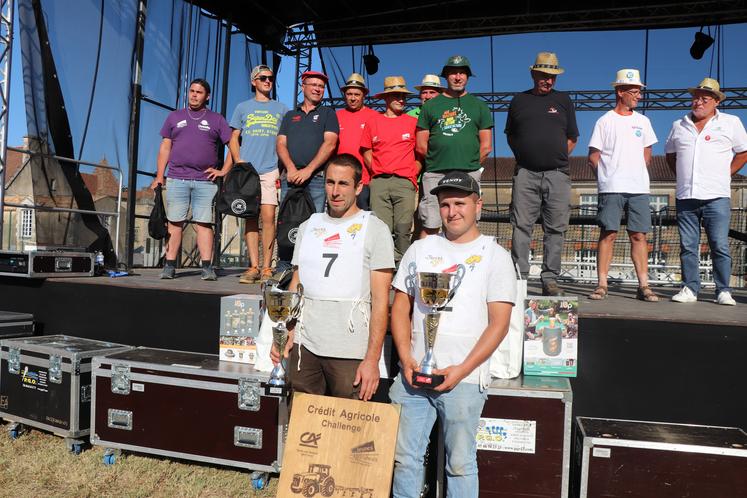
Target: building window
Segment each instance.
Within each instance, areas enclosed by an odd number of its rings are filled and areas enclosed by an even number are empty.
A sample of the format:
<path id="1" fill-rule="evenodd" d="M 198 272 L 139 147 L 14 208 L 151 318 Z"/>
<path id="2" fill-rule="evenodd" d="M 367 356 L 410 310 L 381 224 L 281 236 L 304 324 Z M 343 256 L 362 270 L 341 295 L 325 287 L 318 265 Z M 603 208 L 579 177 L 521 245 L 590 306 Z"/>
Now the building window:
<path id="1" fill-rule="evenodd" d="M 663 209 L 669 208 L 669 195 L 650 195 L 650 200 L 649 204 L 652 212 L 657 213 Z"/>
<path id="2" fill-rule="evenodd" d="M 581 194 L 579 199 L 580 205 L 580 215 L 597 215 L 598 195 L 596 194 Z"/>
<path id="3" fill-rule="evenodd" d="M 20 209 L 21 218 L 20 216 L 21 230 L 21 238 L 26 239 L 32 238 L 33 234 L 33 209 Z"/>

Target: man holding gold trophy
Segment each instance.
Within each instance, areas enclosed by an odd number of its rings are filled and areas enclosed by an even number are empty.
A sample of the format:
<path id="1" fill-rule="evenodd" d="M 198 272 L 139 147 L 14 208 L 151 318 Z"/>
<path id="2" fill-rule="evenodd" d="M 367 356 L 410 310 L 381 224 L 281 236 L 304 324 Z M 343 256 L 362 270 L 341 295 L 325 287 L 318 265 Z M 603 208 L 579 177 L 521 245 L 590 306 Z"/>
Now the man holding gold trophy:
<path id="1" fill-rule="evenodd" d="M 304 296 L 295 328 L 290 328 L 284 354 L 288 359 L 287 370 L 292 391 L 339 397 L 370 400 L 378 386 L 380 376 L 378 367 L 387 325 L 389 292 L 394 266 L 394 253 L 391 233 L 385 224 L 370 212 L 358 209 L 356 200 L 362 189 L 362 164 L 351 154 L 341 154 L 330 159 L 325 169 L 324 181 L 328 206 L 327 212 L 314 214 L 299 227 L 292 262 L 296 269 L 288 289 Z M 274 342 L 271 353 L 273 363 L 278 364 L 280 359 L 278 344 Z"/>
<path id="2" fill-rule="evenodd" d="M 414 243 L 404 255 L 393 283 L 396 292 L 391 312 L 391 331 L 400 360 L 401 372 L 389 391 L 392 402 L 401 406 L 392 493 L 395 498 L 417 496 L 424 480 L 424 457 L 433 425 L 437 418 L 442 422 L 446 455 L 447 497 L 462 498 L 478 497 L 478 487 L 475 437 L 490 380 L 489 359 L 506 334 L 516 294 L 516 275 L 510 254 L 496 243 L 495 239 L 481 234 L 476 223 L 482 206 L 479 183 L 464 171 L 453 171 L 446 174 L 429 193 L 437 195 L 443 230 L 442 234 L 429 236 Z"/>

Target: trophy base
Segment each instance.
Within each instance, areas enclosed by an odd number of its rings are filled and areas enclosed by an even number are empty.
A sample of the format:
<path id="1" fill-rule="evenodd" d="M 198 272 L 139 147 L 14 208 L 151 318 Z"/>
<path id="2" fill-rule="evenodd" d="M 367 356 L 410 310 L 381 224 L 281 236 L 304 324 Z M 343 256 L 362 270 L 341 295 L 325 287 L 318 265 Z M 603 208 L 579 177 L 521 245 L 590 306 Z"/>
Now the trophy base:
<path id="1" fill-rule="evenodd" d="M 273 385 L 268 383 L 264 385 L 264 396 L 287 397 L 288 395 L 288 385 Z"/>
<path id="2" fill-rule="evenodd" d="M 434 388 L 444 382 L 445 376 L 436 374 L 427 374 L 420 372 L 413 372 L 412 377 L 412 385 L 425 388 Z"/>

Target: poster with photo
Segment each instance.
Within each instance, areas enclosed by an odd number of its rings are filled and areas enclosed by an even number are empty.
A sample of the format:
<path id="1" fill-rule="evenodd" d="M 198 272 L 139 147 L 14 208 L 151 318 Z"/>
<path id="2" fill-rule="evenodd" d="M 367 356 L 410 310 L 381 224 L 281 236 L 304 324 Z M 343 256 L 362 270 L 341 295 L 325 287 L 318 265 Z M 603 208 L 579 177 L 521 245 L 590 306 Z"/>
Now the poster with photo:
<path id="1" fill-rule="evenodd" d="M 578 298 L 571 296 L 556 297 L 534 296 L 528 296 L 524 304 L 524 375 L 533 375 L 575 377 L 577 373 L 578 353 Z"/>

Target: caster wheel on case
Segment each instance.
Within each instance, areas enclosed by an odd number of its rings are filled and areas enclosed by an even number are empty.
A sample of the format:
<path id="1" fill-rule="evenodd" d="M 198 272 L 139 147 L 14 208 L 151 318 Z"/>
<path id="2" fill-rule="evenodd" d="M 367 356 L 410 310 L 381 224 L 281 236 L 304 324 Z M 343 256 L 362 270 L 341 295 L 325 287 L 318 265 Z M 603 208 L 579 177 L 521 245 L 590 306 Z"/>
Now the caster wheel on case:
<path id="1" fill-rule="evenodd" d="M 9 431 L 9 437 L 14 440 L 18 438 L 20 435 L 20 431 L 19 431 L 16 429 L 12 429 L 10 430 Z"/>
<path id="2" fill-rule="evenodd" d="M 10 438 L 14 440 L 19 438 L 26 431 L 26 427 L 22 424 L 18 423 L 14 423 L 9 427 L 8 432 Z"/>
<path id="3" fill-rule="evenodd" d="M 83 447 L 82 449 L 82 444 L 78 443 L 76 443 L 71 446 L 70 451 L 75 455 L 79 455 L 82 453 Z"/>
<path id="4" fill-rule="evenodd" d="M 116 462 L 116 455 L 112 454 L 104 454 L 103 459 L 103 461 L 104 465 L 109 466 L 114 465 Z"/>
<path id="5" fill-rule="evenodd" d="M 253 489 L 257 490 L 261 490 L 265 488 L 268 483 L 269 477 L 267 473 L 258 472 L 254 472 L 251 476 L 251 482 Z"/>

